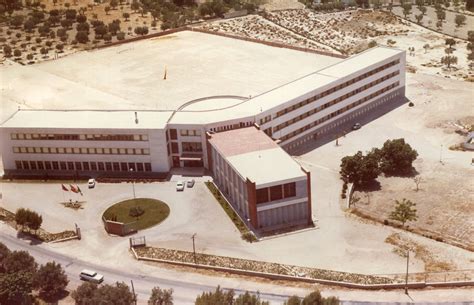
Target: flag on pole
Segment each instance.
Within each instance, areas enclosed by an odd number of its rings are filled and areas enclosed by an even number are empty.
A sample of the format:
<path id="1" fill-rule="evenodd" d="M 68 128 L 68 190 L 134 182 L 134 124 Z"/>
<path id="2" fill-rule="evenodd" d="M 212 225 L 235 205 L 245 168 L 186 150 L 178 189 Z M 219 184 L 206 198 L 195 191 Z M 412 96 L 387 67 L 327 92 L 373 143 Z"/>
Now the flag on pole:
<path id="1" fill-rule="evenodd" d="M 64 184 L 60 185 L 62 186 L 62 190 L 65 191 L 69 191 L 65 185 Z"/>
<path id="2" fill-rule="evenodd" d="M 81 195 L 82 197 L 83 195 L 83 194 L 81 190 L 77 184 L 76 186 L 77 190 Z"/>
<path id="3" fill-rule="evenodd" d="M 70 185 L 70 187 L 71 191 L 75 193 L 79 193 L 78 189 L 72 185 Z"/>

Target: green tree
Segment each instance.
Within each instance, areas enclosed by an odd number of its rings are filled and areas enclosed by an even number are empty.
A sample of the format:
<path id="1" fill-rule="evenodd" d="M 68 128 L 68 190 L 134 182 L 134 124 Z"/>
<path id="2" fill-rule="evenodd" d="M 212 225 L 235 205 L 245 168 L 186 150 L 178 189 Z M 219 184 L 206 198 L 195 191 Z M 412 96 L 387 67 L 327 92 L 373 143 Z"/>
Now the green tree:
<path id="1" fill-rule="evenodd" d="M 411 13 L 412 8 L 412 4 L 411 3 L 407 3 L 402 5 L 403 10 L 403 14 L 405 18 L 406 19 L 408 15 L 412 14 Z"/>
<path id="2" fill-rule="evenodd" d="M 24 272 L 18 272 L 16 273 L 4 274 L 0 274 L 0 304 L 16 305 L 31 304 L 31 299 L 30 294 L 32 291 L 33 286 L 32 285 L 31 274 Z"/>
<path id="3" fill-rule="evenodd" d="M 8 248 L 7 246 L 0 242 L 0 273 L 3 273 L 4 271 L 3 264 L 5 259 L 9 256 L 11 252 Z"/>
<path id="4" fill-rule="evenodd" d="M 235 294 L 233 290 L 230 290 L 226 292 L 221 289 L 219 285 L 214 292 L 204 292 L 199 296 L 197 297 L 195 301 L 195 305 L 231 305 L 233 304 L 234 296 Z"/>
<path id="5" fill-rule="evenodd" d="M 380 163 L 380 167 L 382 172 L 389 175 L 398 174 L 407 174 L 413 171 L 412 165 L 413 161 L 417 159 L 418 154 L 416 150 L 412 149 L 410 145 L 402 138 L 398 139 L 388 140 L 385 142 L 383 146 L 377 153 L 379 156 Z"/>
<path id="6" fill-rule="evenodd" d="M 457 27 L 460 27 L 465 24 L 466 18 L 466 16 L 465 15 L 457 14 L 455 17 L 455 22 Z"/>
<path id="7" fill-rule="evenodd" d="M 297 296 L 292 296 L 286 301 L 285 301 L 284 305 L 301 305 L 301 299 Z"/>
<path id="8" fill-rule="evenodd" d="M 430 45 L 428 44 L 426 44 L 422 47 L 425 49 L 425 53 L 427 53 L 427 51 L 430 47 Z"/>
<path id="9" fill-rule="evenodd" d="M 425 6 L 419 6 L 418 9 L 421 13 L 422 15 L 426 15 L 427 9 Z"/>
<path id="10" fill-rule="evenodd" d="M 41 296 L 48 300 L 51 300 L 57 297 L 60 293 L 64 291 L 69 282 L 65 273 L 60 264 L 54 262 L 49 262 L 44 265 L 41 265 L 34 277 L 34 285 L 39 291 Z"/>
<path id="11" fill-rule="evenodd" d="M 424 16 L 423 14 L 418 14 L 420 15 L 415 15 L 416 20 L 418 24 L 421 24 L 422 20 Z"/>
<path id="12" fill-rule="evenodd" d="M 415 221 L 418 219 L 417 214 L 416 205 L 417 204 L 403 198 L 402 202 L 397 200 L 395 202 L 395 207 L 393 211 L 389 214 L 389 219 L 401 222 L 404 227 L 405 223 L 409 221 Z"/>
<path id="13" fill-rule="evenodd" d="M 233 304 L 236 305 L 269 305 L 269 302 L 260 300 L 259 295 L 251 294 L 247 291 L 245 293 L 238 296 L 235 300 Z"/>
<path id="14" fill-rule="evenodd" d="M 442 21 L 441 22 L 446 19 L 446 12 L 443 10 L 439 10 L 435 12 L 437 13 L 436 14 L 438 21 Z"/>
<path id="15" fill-rule="evenodd" d="M 27 225 L 28 219 L 28 210 L 23 208 L 18 208 L 15 214 L 15 221 L 17 226 L 20 226 L 21 229 L 23 229 L 23 227 Z M 5 50 L 4 48 L 4 53 L 6 53 Z M 11 51 L 10 52 L 11 54 Z"/>
<path id="16" fill-rule="evenodd" d="M 33 19 L 31 18 L 29 18 L 24 22 L 23 27 L 26 32 L 30 32 L 34 29 L 36 25 Z"/>
<path id="17" fill-rule="evenodd" d="M 450 49 L 454 48 L 453 47 L 456 43 L 456 41 L 452 38 L 449 38 L 445 39 L 445 44 L 449 46 Z"/>
<path id="18" fill-rule="evenodd" d="M 172 293 L 173 295 L 173 289 L 162 289 L 159 287 L 153 287 L 151 295 L 148 301 L 148 305 L 173 305 L 173 298 Z"/>
<path id="19" fill-rule="evenodd" d="M 87 282 L 81 284 L 78 288 L 71 293 L 71 297 L 75 300 L 75 304 L 80 305 L 86 304 L 89 305 L 117 304 L 124 305 L 130 305 L 134 304 L 135 298 L 130 289 L 125 283 L 121 282 L 116 282 L 115 285 L 102 285 L 99 287 L 95 284 Z"/>
<path id="20" fill-rule="evenodd" d="M 24 251 L 13 251 L 4 259 L 3 264 L 6 273 L 10 273 L 13 274 L 21 272 L 27 273 L 31 276 L 35 274 L 37 270 L 37 264 L 32 256 L 28 252 Z"/>
<path id="21" fill-rule="evenodd" d="M 68 9 L 65 11 L 65 15 L 66 19 L 73 21 L 76 20 L 77 15 L 77 11 L 74 9 Z"/>
<path id="22" fill-rule="evenodd" d="M 42 216 L 37 213 L 33 211 L 29 211 L 27 219 L 27 225 L 30 230 L 32 230 L 36 231 L 41 227 L 42 221 Z M 45 54 L 47 54 L 47 50 L 46 52 Z M 41 51 L 42 53 L 43 54 L 43 51 Z"/>
<path id="23" fill-rule="evenodd" d="M 76 38 L 77 42 L 82 43 L 87 43 L 89 41 L 89 37 L 88 32 L 84 31 L 78 31 L 76 35 Z"/>
<path id="24" fill-rule="evenodd" d="M 122 15 L 125 20 L 125 21 L 129 21 L 130 15 L 130 14 L 126 12 L 125 11 Z"/>
<path id="25" fill-rule="evenodd" d="M 8 45 L 4 45 L 3 50 L 3 52 L 6 57 L 10 57 L 12 53 L 12 48 Z"/>
<path id="26" fill-rule="evenodd" d="M 317 290 L 312 292 L 305 297 L 302 302 L 302 305 L 322 305 L 323 299 L 319 291 Z"/>
<path id="27" fill-rule="evenodd" d="M 17 49 L 15 49 L 14 52 L 14 56 L 16 57 L 20 57 L 22 53 L 21 50 Z"/>
<path id="28" fill-rule="evenodd" d="M 109 15 L 110 10 L 111 10 L 110 6 L 106 6 L 105 5 L 104 10 L 107 16 L 108 15 Z"/>
<path id="29" fill-rule="evenodd" d="M 466 0 L 466 2 L 465 6 L 466 10 L 473 11 L 474 11 L 474 0 Z"/>
<path id="30" fill-rule="evenodd" d="M 348 156 L 344 157 L 341 161 L 341 166 L 340 174 L 343 181 L 353 183 L 358 186 L 366 185 L 373 181 L 380 173 L 377 156 L 371 153 L 366 156 L 363 156 L 362 152 L 358 151 L 354 156 Z"/>
<path id="31" fill-rule="evenodd" d="M 15 15 L 15 17 L 14 15 L 10 21 L 10 24 L 14 27 L 20 27 L 23 23 L 24 17 L 21 15 Z"/>
<path id="32" fill-rule="evenodd" d="M 97 284 L 89 282 L 84 282 L 73 291 L 72 290 L 71 297 L 75 300 L 75 304 L 78 305 L 88 304 L 93 305 L 94 295 L 97 290 Z"/>
<path id="33" fill-rule="evenodd" d="M 448 55 L 441 58 L 441 63 L 446 65 L 449 70 L 451 67 L 451 65 L 453 65 L 457 64 L 457 58 L 456 56 L 452 56 Z"/>
<path id="34" fill-rule="evenodd" d="M 81 14 L 79 15 L 77 15 L 76 20 L 79 23 L 83 23 L 87 21 L 87 17 L 85 15 Z"/>

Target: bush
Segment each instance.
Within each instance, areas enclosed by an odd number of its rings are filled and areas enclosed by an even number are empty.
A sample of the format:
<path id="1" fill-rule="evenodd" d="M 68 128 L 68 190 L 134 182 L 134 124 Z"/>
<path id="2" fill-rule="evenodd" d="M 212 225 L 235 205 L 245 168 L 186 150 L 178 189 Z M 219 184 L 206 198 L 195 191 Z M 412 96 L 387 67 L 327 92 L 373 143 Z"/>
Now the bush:
<path id="1" fill-rule="evenodd" d="M 135 207 L 130 208 L 129 212 L 129 216 L 133 217 L 137 217 L 137 218 L 142 215 L 144 214 L 144 210 L 139 206 Z"/>
<path id="2" fill-rule="evenodd" d="M 241 235 L 241 237 L 242 239 L 248 242 L 253 243 L 251 242 L 256 242 L 257 240 L 257 238 L 254 233 L 253 233 L 249 231 L 246 232 Z"/>
<path id="3" fill-rule="evenodd" d="M 411 101 L 408 105 L 409 107 L 413 107 L 414 105 L 413 101 L 412 103 Z"/>
<path id="4" fill-rule="evenodd" d="M 124 40 L 125 38 L 125 34 L 124 32 L 120 32 L 118 33 L 117 34 L 117 40 Z"/>
<path id="5" fill-rule="evenodd" d="M 10 46 L 6 45 L 3 48 L 4 55 L 7 57 L 10 57 L 12 52 L 12 48 Z"/>
<path id="6" fill-rule="evenodd" d="M 384 225 L 389 225 L 389 221 L 387 219 L 383 219 L 385 220 L 383 221 Z"/>
<path id="7" fill-rule="evenodd" d="M 342 199 L 346 199 L 347 197 L 345 193 L 341 193 L 341 197 Z"/>
<path id="8" fill-rule="evenodd" d="M 35 42 L 39 44 L 40 43 L 42 42 L 42 39 L 38 37 L 38 38 L 35 39 Z"/>
<path id="9" fill-rule="evenodd" d="M 13 54 L 14 54 L 15 57 L 20 57 L 22 53 L 21 54 L 21 50 L 17 49 L 15 49 Z"/>

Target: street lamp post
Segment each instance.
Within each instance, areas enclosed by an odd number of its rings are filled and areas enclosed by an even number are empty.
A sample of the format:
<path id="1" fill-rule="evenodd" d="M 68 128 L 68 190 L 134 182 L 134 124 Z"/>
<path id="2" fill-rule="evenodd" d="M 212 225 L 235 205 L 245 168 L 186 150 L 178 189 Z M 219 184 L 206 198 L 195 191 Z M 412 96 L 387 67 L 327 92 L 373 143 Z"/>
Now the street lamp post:
<path id="1" fill-rule="evenodd" d="M 133 192 L 133 198 L 136 199 L 136 196 L 134 183 L 133 176 L 133 168 L 130 168 L 129 170 L 131 173 L 132 186 Z"/>
<path id="2" fill-rule="evenodd" d="M 408 294 L 408 277 L 409 261 L 409 250 L 407 250 L 407 258 L 406 273 L 405 290 L 405 294 L 409 295 Z"/>
<path id="3" fill-rule="evenodd" d="M 191 238 L 193 242 L 193 251 L 194 263 L 197 264 L 196 256 L 195 245 L 195 239 L 196 233 L 194 233 Z"/>

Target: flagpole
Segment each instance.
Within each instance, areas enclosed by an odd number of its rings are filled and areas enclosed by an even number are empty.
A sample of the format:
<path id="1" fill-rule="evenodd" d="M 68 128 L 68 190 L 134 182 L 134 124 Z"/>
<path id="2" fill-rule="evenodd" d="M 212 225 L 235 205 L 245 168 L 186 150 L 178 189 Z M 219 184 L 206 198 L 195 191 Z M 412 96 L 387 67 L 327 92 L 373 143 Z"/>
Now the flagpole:
<path id="1" fill-rule="evenodd" d="M 61 192 L 63 195 L 63 202 L 66 203 L 64 192 L 64 191 L 61 187 Z"/>

